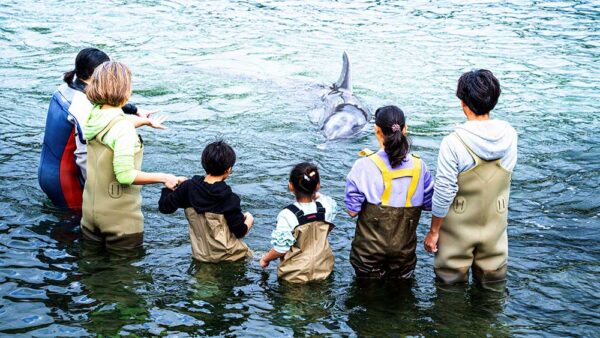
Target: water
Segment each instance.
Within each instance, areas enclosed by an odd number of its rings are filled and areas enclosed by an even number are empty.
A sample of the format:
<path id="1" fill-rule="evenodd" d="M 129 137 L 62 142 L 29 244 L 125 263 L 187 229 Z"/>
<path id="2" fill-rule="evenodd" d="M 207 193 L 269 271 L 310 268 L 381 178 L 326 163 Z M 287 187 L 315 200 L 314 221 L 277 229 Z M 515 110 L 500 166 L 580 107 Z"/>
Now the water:
<path id="1" fill-rule="evenodd" d="M 0 208 L 0 333 L 43 336 L 120 335 L 285 336 L 297 335 L 404 336 L 598 336 L 599 322 L 600 198 L 596 197 L 600 180 L 600 67 L 600 5 L 593 1 L 426 2 L 302 2 L 152 1 L 106 2 L 5 0 L 0 7 Z M 337 261 L 333 276 L 323 284 L 294 287 L 277 282 L 274 266 L 263 273 L 256 258 L 244 264 L 196 265 L 191 258 L 187 227 L 182 211 L 171 217 L 157 213 L 158 186 L 144 187 L 145 255 L 131 260 L 89 254 L 76 239 L 75 219 L 54 209 L 38 187 L 36 173 L 47 106 L 64 70 L 70 70 L 77 51 L 92 44 L 130 65 L 134 73 L 134 102 L 144 107 L 160 109 L 169 119 L 167 131 L 142 130 L 146 146 L 144 170 L 166 170 L 189 176 L 200 172 L 199 157 L 204 144 L 222 135 L 235 147 L 239 158 L 230 181 L 246 208 L 255 214 L 257 223 L 247 240 L 258 256 L 269 249 L 269 238 L 277 212 L 292 200 L 285 187 L 290 163 L 312 159 L 321 167 L 323 191 L 342 203 L 344 179 L 359 149 L 376 144 L 370 126 L 356 138 L 327 144 L 308 122 L 307 114 L 318 101 L 319 84 L 334 82 L 340 73 L 342 51 L 347 51 L 353 64 L 354 89 L 370 109 L 393 102 L 405 110 L 415 150 L 434 171 L 439 143 L 463 117 L 453 91 L 460 73 L 477 67 L 492 69 L 502 83 L 503 93 L 493 116 L 508 120 L 519 132 L 519 161 L 514 175 L 509 222 L 510 270 L 506 293 L 475 288 L 439 288 L 433 283 L 432 258 L 419 246 L 416 279 L 413 285 L 359 285 L 347 260 L 355 225 L 346 215 L 339 215 L 331 239 Z M 428 228 L 429 215 L 425 213 L 417 233 L 421 242 Z"/>

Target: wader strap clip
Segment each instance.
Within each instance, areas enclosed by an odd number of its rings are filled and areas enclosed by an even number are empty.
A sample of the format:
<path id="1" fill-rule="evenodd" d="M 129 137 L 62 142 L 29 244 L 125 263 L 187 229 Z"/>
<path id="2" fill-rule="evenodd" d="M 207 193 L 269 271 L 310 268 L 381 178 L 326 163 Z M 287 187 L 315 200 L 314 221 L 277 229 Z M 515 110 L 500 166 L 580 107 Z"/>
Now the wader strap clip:
<path id="1" fill-rule="evenodd" d="M 325 214 L 326 210 L 320 202 L 316 201 L 317 211 L 316 213 L 305 215 L 303 211 L 293 204 L 286 207 L 286 209 L 290 210 L 296 217 L 298 221 L 299 226 L 308 223 L 318 221 L 325 221 Z"/>
<path id="2" fill-rule="evenodd" d="M 392 180 L 401 177 L 412 177 L 407 194 L 405 207 L 412 207 L 411 199 L 416 191 L 421 172 L 421 159 L 417 156 L 413 156 L 413 168 L 409 168 L 394 170 L 390 170 L 381 157 L 376 153 L 368 157 L 376 164 L 382 175 L 384 186 L 384 191 L 381 198 L 383 206 L 389 206 L 392 189 Z"/>

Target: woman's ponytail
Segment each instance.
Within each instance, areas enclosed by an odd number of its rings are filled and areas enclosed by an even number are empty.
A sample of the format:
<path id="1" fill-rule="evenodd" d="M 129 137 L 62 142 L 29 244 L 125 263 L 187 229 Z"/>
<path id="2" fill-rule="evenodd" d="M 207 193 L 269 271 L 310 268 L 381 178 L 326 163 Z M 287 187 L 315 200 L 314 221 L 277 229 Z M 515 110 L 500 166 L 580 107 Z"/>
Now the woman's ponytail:
<path id="1" fill-rule="evenodd" d="M 401 109 L 392 105 L 390 106 L 385 106 L 378 109 L 375 114 L 376 124 L 382 131 L 384 138 L 383 142 L 384 150 L 388 156 L 391 167 L 394 167 L 401 165 L 410 151 L 410 144 L 408 138 L 404 135 L 403 131 L 406 125 L 404 113 Z"/>
<path id="2" fill-rule="evenodd" d="M 75 68 L 74 70 L 66 72 L 64 74 L 63 78 L 64 82 L 65 82 L 70 85 L 72 84 L 76 73 L 76 72 Z"/>

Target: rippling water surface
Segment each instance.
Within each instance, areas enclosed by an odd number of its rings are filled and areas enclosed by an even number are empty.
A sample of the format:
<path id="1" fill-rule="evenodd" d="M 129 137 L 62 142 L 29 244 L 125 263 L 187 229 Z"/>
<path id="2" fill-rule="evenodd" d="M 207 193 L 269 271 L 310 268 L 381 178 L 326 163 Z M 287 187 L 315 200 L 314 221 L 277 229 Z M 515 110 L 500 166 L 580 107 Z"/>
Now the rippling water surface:
<path id="1" fill-rule="evenodd" d="M 600 323 L 599 278 L 600 142 L 600 5 L 593 1 L 477 1 L 345 2 L 110 1 L 4 1 L 0 8 L 0 333 L 42 336 L 73 336 L 101 334 L 242 336 L 319 335 L 507 336 L 512 335 L 557 336 L 597 336 Z M 346 215 L 339 215 L 331 239 L 337 262 L 332 278 L 321 284 L 296 287 L 277 282 L 274 265 L 264 273 L 254 259 L 245 263 L 200 266 L 192 262 L 185 215 L 163 216 L 157 210 L 159 186 L 144 187 L 145 254 L 132 260 L 88 254 L 77 238 L 76 219 L 53 208 L 38 186 L 36 173 L 48 102 L 64 71 L 71 69 L 77 51 L 94 45 L 131 66 L 134 73 L 134 102 L 144 107 L 160 109 L 169 119 L 167 131 L 141 130 L 147 145 L 143 169 L 150 171 L 166 170 L 189 176 L 200 172 L 199 157 L 204 144 L 222 135 L 236 148 L 239 159 L 230 182 L 242 199 L 243 207 L 255 213 L 257 223 L 247 240 L 258 256 L 269 249 L 269 238 L 277 212 L 292 200 L 285 186 L 291 163 L 309 159 L 320 164 L 323 190 L 343 204 L 344 179 L 359 149 L 376 144 L 370 126 L 356 138 L 327 144 L 308 122 L 307 112 L 317 104 L 320 84 L 337 80 L 344 49 L 351 55 L 355 91 L 371 109 L 392 102 L 406 111 L 414 149 L 434 170 L 440 139 L 464 118 L 453 92 L 460 73 L 473 68 L 491 68 L 500 80 L 504 90 L 493 116 L 508 120 L 519 132 L 519 161 L 514 174 L 509 224 L 510 268 L 507 292 L 484 291 L 478 288 L 436 288 L 431 259 L 419 245 L 416 281 L 411 285 L 358 285 L 348 259 L 354 224 Z M 429 214 L 423 216 L 418 232 L 420 242 L 428 228 Z"/>

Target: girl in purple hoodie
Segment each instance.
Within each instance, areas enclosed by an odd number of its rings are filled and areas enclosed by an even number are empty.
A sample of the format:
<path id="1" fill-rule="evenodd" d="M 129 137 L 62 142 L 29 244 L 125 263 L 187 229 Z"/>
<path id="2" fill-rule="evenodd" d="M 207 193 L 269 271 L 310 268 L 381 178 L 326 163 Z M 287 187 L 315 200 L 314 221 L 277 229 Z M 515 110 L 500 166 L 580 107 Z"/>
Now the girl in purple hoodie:
<path id="1" fill-rule="evenodd" d="M 386 106 L 378 109 L 375 114 L 375 134 L 382 149 L 376 152 L 365 150 L 360 153 L 364 156 L 356 161 L 347 177 L 345 196 L 345 204 L 349 215 L 353 217 L 358 216 L 355 237 L 352 243 L 350 261 L 356 272 L 357 277 L 376 278 L 388 277 L 395 278 L 411 278 L 416 264 L 416 230 L 422 210 L 431 210 L 431 203 L 433 192 L 433 180 L 424 162 L 416 154 L 410 154 L 410 144 L 407 138 L 407 127 L 404 114 L 401 109 L 395 106 Z"/>

